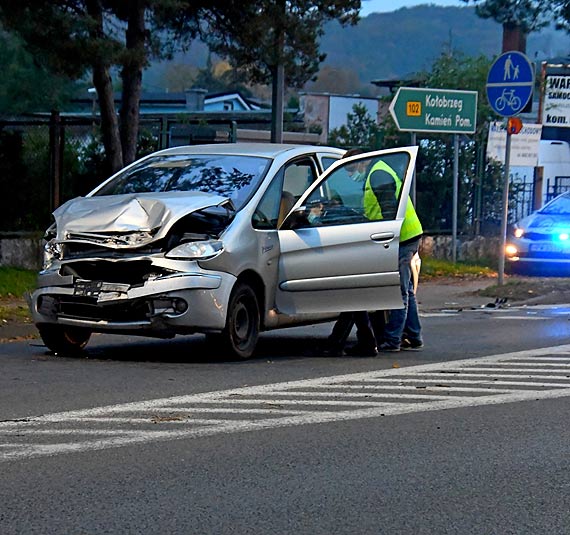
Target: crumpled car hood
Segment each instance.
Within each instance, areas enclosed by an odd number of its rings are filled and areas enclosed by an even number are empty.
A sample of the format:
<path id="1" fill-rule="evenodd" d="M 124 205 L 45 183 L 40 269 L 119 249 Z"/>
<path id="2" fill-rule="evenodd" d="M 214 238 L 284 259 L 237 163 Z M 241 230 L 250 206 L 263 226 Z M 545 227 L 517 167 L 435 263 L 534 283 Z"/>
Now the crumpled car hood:
<path id="1" fill-rule="evenodd" d="M 57 227 L 57 240 L 64 240 L 71 234 L 82 234 L 144 232 L 160 229 L 153 239 L 158 239 L 166 234 L 170 227 L 183 216 L 208 207 L 218 206 L 227 202 L 231 203 L 227 197 L 196 191 L 190 192 L 172 192 L 144 193 L 104 196 L 82 197 L 68 201 L 53 212 Z"/>

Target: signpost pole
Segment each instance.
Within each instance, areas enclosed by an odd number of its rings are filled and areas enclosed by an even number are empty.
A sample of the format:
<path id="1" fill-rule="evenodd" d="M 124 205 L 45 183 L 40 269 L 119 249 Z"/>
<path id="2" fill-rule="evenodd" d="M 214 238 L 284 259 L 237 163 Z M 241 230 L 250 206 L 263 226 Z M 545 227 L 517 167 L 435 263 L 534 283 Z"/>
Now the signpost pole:
<path id="1" fill-rule="evenodd" d="M 488 100 L 491 107 L 497 114 L 506 117 L 514 117 L 522 112 L 532 96 L 534 84 L 534 66 L 525 55 L 518 51 L 513 50 L 505 52 L 495 60 L 490 69 L 488 74 L 486 87 Z M 501 228 L 501 242 L 498 254 L 499 265 L 498 274 L 498 285 L 502 285 L 504 281 L 505 253 L 508 213 L 508 198 L 509 194 L 511 138 L 513 133 L 507 125 L 507 132 L 505 156 L 505 174 L 503 188 L 503 198 Z M 515 133 L 520 130 L 520 126 Z"/>
<path id="2" fill-rule="evenodd" d="M 504 176 L 502 203 L 503 213 L 502 211 L 501 230 L 501 241 L 499 257 L 498 276 L 498 285 L 501 286 L 504 282 L 505 260 L 505 252 L 507 232 L 508 212 L 509 184 L 510 182 L 510 163 L 511 141 L 512 135 L 507 129 Z"/>
<path id="3" fill-rule="evenodd" d="M 458 187 L 459 165 L 459 138 L 458 134 L 454 134 L 453 139 L 454 154 L 453 165 L 453 190 L 452 213 L 452 259 L 453 263 L 457 263 L 457 232 L 458 210 Z"/>
<path id="4" fill-rule="evenodd" d="M 416 181 L 417 177 L 416 172 L 416 168 L 414 167 L 412 178 L 412 181 L 410 195 L 412 202 L 415 206 L 416 200 Z M 411 145 L 414 146 L 417 144 L 417 136 L 415 132 L 411 132 Z"/>

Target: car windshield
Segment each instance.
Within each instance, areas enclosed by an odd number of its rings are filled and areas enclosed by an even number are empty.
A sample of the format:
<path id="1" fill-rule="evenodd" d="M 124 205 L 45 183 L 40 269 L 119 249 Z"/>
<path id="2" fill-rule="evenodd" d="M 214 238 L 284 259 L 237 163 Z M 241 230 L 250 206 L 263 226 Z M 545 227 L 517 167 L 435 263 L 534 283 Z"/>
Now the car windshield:
<path id="1" fill-rule="evenodd" d="M 271 163 L 269 159 L 260 157 L 217 154 L 219 155 L 165 155 L 153 157 L 121 173 L 94 193 L 96 196 L 155 192 L 188 191 L 199 191 L 221 195 L 230 198 L 237 210 L 242 208 L 262 181 Z"/>
<path id="2" fill-rule="evenodd" d="M 538 213 L 545 214 L 553 214 L 570 215 L 570 191 L 561 195 L 548 204 L 542 209 Z"/>

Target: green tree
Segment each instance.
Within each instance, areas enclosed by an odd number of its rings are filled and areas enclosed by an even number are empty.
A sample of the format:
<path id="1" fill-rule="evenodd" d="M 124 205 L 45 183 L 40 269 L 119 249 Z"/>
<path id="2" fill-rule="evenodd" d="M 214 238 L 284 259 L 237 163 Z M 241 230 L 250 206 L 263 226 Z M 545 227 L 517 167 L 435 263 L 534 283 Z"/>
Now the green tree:
<path id="1" fill-rule="evenodd" d="M 54 75 L 49 71 L 34 62 L 34 58 L 26 51 L 18 37 L 5 31 L 0 30 L 0 72 L 4 73 L 0 80 L 0 114 L 11 115 L 34 111 L 56 108 L 61 109 L 77 88 L 68 78 Z"/>
<path id="2" fill-rule="evenodd" d="M 228 2 L 209 10 L 207 30 L 204 38 L 213 51 L 229 58 L 233 65 L 245 71 L 251 83 L 272 83 L 272 107 L 274 111 L 272 131 L 274 140 L 279 140 L 282 116 L 277 112 L 283 108 L 284 86 L 300 87 L 314 76 L 325 56 L 319 51 L 319 41 L 323 33 L 323 24 L 329 20 L 337 20 L 343 25 L 357 23 L 361 0 L 252 0 L 248 2 Z"/>
<path id="3" fill-rule="evenodd" d="M 151 57 L 164 57 L 169 55 L 176 46 L 182 46 L 197 34 L 202 5 L 198 2 L 179 0 L 55 0 L 48 2 L 41 0 L 0 0 L 0 21 L 10 30 L 19 34 L 37 62 L 46 66 L 55 73 L 79 80 L 89 71 L 98 96 L 101 119 L 102 138 L 110 171 L 114 171 L 135 160 L 139 120 L 139 105 L 142 83 L 142 72 Z M 122 89 L 121 105 L 118 120 L 114 102 L 112 74 L 114 67 L 119 67 Z M 176 31 L 183 26 L 184 32 Z"/>
<path id="4" fill-rule="evenodd" d="M 212 62 L 212 54 L 209 54 L 205 68 L 199 69 L 194 82 L 195 86 L 206 89 L 210 92 L 216 92 L 237 91 L 246 96 L 251 96 L 251 91 L 246 85 L 246 73 L 238 68 L 234 68 L 226 61 Z"/>
<path id="5" fill-rule="evenodd" d="M 530 33 L 538 30 L 548 25 L 552 20 L 552 11 L 559 0 L 461 0 L 466 3 L 475 4 L 477 14 L 482 18 L 491 18 L 503 26 L 503 51 L 514 50 L 526 51 L 526 36 Z"/>
<path id="6" fill-rule="evenodd" d="M 570 0 L 550 0 L 554 2 L 556 25 L 557 29 L 562 29 L 569 33 L 570 33 Z"/>

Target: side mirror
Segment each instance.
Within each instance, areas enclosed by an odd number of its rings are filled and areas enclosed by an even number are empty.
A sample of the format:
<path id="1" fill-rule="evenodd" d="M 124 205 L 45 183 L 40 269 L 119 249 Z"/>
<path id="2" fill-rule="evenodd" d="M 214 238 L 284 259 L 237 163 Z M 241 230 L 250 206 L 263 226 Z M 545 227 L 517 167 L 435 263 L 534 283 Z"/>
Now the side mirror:
<path id="1" fill-rule="evenodd" d="M 306 206 L 300 206 L 289 214 L 283 222 L 279 230 L 293 230 L 299 228 L 305 227 L 309 225 L 307 217 L 307 210 Z"/>

